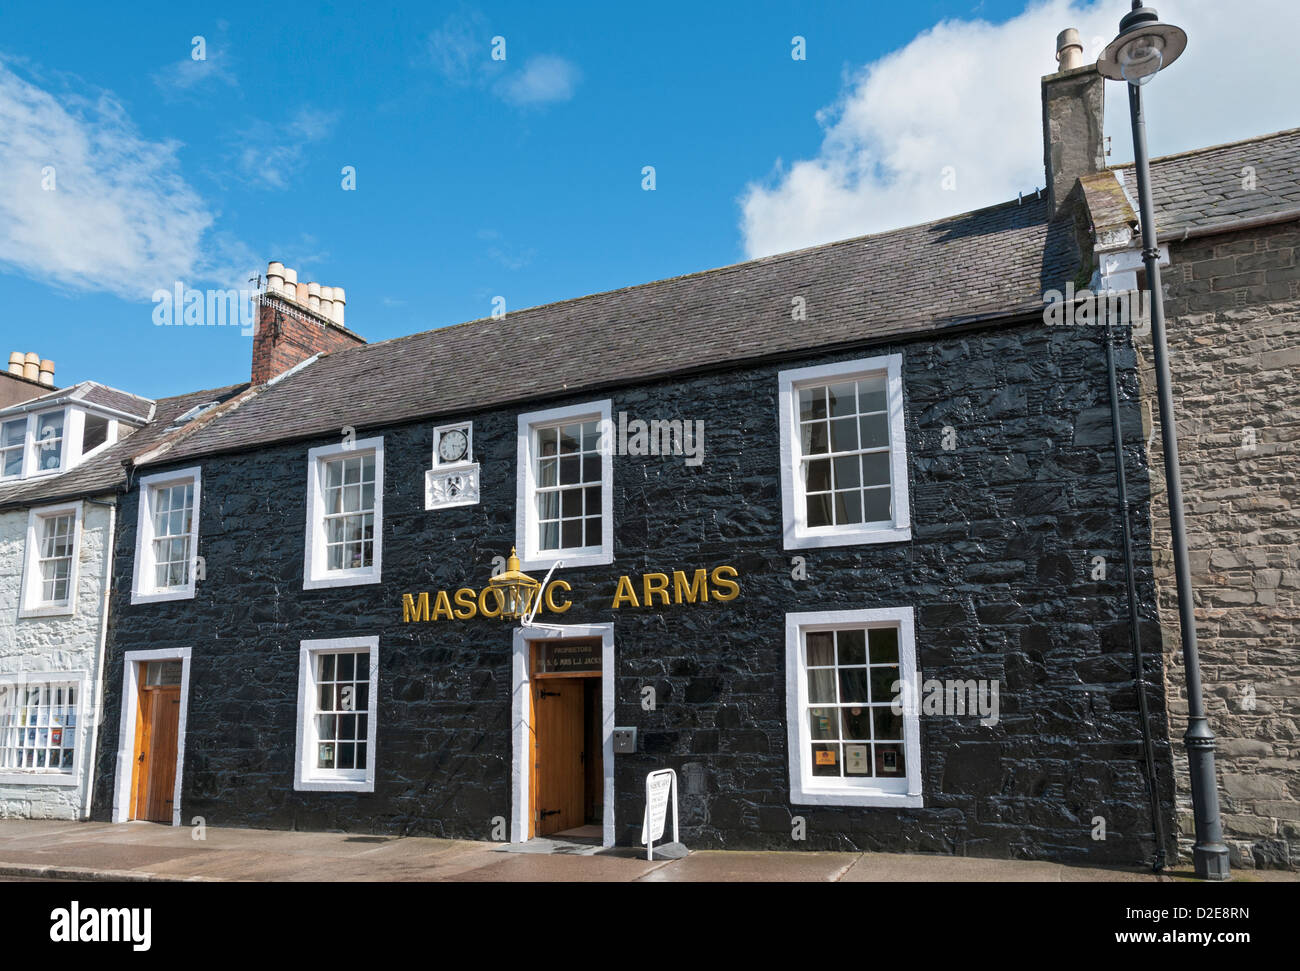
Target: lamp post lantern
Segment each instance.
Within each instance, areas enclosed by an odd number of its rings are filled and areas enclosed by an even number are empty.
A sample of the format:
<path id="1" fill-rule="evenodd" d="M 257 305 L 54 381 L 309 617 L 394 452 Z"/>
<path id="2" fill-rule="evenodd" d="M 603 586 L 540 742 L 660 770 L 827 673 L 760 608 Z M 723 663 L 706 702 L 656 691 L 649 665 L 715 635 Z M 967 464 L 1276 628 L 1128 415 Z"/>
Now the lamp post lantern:
<path id="1" fill-rule="evenodd" d="M 1151 185 L 1141 88 L 1181 55 L 1187 44 L 1186 34 L 1176 26 L 1161 23 L 1155 10 L 1133 0 L 1133 9 L 1120 21 L 1120 32 L 1098 59 L 1097 70 L 1108 79 L 1127 81 L 1140 212 L 1142 252 L 1150 294 L 1151 335 L 1156 376 L 1189 713 L 1184 742 L 1188 755 L 1196 839 L 1193 854 L 1196 875 L 1206 880 L 1227 880 L 1230 874 L 1228 851 L 1223 843 L 1215 769 L 1215 741 L 1205 711 L 1199 663 L 1192 588 L 1185 527 L 1173 399 L 1167 349 L 1157 233 Z"/>

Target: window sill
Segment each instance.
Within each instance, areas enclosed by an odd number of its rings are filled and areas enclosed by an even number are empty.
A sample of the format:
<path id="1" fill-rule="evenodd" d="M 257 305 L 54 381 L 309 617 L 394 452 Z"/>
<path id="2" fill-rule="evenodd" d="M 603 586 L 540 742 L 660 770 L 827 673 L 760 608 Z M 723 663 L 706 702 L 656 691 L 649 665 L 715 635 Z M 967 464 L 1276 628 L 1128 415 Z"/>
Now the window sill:
<path id="1" fill-rule="evenodd" d="M 21 608 L 18 615 L 20 619 L 32 619 L 62 617 L 71 617 L 75 615 L 75 604 L 60 606 L 46 606 Z"/>
<path id="2" fill-rule="evenodd" d="M 543 553 L 531 552 L 525 557 L 521 557 L 521 570 L 547 570 L 562 560 L 566 569 L 575 567 L 609 565 L 615 561 L 612 551 L 576 552 L 558 550 Z"/>
<path id="3" fill-rule="evenodd" d="M 57 786 L 70 787 L 79 785 L 79 781 L 75 774 L 45 770 L 31 770 L 26 772 L 6 772 L 0 773 L 0 785 L 37 786 Z"/>
<path id="4" fill-rule="evenodd" d="M 160 602 L 194 599 L 196 591 L 194 586 L 176 590 L 155 592 L 142 592 L 132 591 L 131 601 L 132 605 Z"/>
<path id="5" fill-rule="evenodd" d="M 304 579 L 303 590 L 324 589 L 349 586 L 381 583 L 381 574 L 371 571 L 363 573 L 355 573 L 316 577 L 308 577 Z"/>
<path id="6" fill-rule="evenodd" d="M 336 792 L 359 792 L 372 793 L 374 789 L 374 780 L 327 779 L 312 778 L 310 779 L 296 779 L 294 785 L 295 791 Z"/>
<path id="7" fill-rule="evenodd" d="M 784 549 L 818 548 L 889 543 L 910 541 L 912 537 L 910 525 L 836 531 L 814 531 L 796 525 L 785 528 Z"/>
<path id="8" fill-rule="evenodd" d="M 792 791 L 790 803 L 798 805 L 899 808 L 924 806 L 924 797 L 920 794 L 909 794 L 905 791 L 893 792 L 877 789 L 860 787 L 810 786 L 796 786 Z"/>

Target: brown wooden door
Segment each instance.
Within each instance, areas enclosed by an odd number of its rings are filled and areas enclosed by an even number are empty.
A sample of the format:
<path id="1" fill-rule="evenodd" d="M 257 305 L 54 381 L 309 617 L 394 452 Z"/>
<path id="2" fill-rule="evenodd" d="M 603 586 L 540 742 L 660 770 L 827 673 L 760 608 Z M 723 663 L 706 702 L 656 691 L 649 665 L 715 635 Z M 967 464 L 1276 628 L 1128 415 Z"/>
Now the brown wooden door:
<path id="1" fill-rule="evenodd" d="M 180 686 L 140 687 L 140 705 L 136 737 L 136 762 L 133 773 L 135 779 L 132 818 L 171 823 L 173 819 L 173 805 L 179 722 Z"/>
<path id="2" fill-rule="evenodd" d="M 533 722 L 535 743 L 533 816 L 536 836 L 543 836 L 581 826 L 584 822 L 584 711 L 582 678 L 540 678 L 533 681 Z"/>

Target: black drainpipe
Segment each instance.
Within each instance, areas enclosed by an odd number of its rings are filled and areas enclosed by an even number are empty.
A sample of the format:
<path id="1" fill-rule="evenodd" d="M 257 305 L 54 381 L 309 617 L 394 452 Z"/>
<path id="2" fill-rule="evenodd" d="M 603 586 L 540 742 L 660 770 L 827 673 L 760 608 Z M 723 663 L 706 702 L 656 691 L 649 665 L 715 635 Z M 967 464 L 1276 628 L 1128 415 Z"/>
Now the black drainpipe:
<path id="1" fill-rule="evenodd" d="M 1138 698 L 1146 765 L 1146 774 L 1153 827 L 1156 843 L 1155 855 L 1151 863 L 1153 871 L 1159 872 L 1166 866 L 1164 830 L 1160 811 L 1157 779 L 1144 678 L 1138 597 L 1136 586 L 1122 435 L 1111 319 L 1108 311 L 1106 315 L 1105 340 L 1119 510 L 1122 530 L 1135 681 Z"/>

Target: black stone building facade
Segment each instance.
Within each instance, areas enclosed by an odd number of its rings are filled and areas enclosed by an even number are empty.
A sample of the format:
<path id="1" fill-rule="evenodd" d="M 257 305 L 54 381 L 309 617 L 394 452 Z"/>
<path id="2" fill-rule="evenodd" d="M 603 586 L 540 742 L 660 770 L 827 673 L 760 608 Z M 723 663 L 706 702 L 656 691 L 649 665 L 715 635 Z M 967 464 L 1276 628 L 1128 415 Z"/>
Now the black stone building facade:
<path id="1" fill-rule="evenodd" d="M 1142 767 L 1143 744 L 1129 644 L 1102 343 L 1092 328 L 1048 328 L 1039 313 L 779 355 L 659 379 L 377 425 L 364 422 L 366 402 L 313 417 L 337 431 L 276 442 L 246 414 L 311 408 L 305 382 L 325 357 L 212 421 L 169 453 L 144 457 L 139 473 L 150 478 L 200 469 L 197 551 L 204 568 L 190 599 L 132 603 L 141 489 L 122 501 L 106 678 L 108 709 L 122 711 L 124 676 L 136 653 L 172 649 L 186 664 L 179 818 L 203 817 L 207 824 L 487 839 L 524 838 L 513 622 L 437 615 L 437 591 L 481 590 L 498 558 L 518 543 L 519 414 L 606 400 L 612 429 L 623 416 L 703 422 L 703 461 L 693 466 L 677 455 L 612 455 L 612 563 L 558 567 L 556 606 L 536 619 L 554 626 L 612 625 L 612 725 L 637 728 L 636 752 L 612 756 L 613 818 L 605 817 L 605 841 L 633 845 L 640 837 L 646 772 L 670 766 L 679 772 L 682 840 L 692 847 L 891 850 L 1130 863 L 1152 853 L 1152 805 Z M 918 682 L 995 684 L 1000 705 L 991 725 L 976 712 L 921 715 L 916 730 L 920 799 L 904 807 L 800 803 L 792 794 L 786 616 L 883 608 L 906 608 L 913 623 Z M 824 547 L 785 548 L 779 375 L 790 369 L 892 359 L 900 364 L 908 539 Z M 372 791 L 309 791 L 295 787 L 295 758 L 301 758 L 300 644 L 374 637 L 378 659 Z M 308 454 L 338 445 L 342 433 L 382 444 L 381 581 L 304 590 Z M 427 510 L 426 482 L 439 427 L 470 421 L 481 495 L 471 504 Z M 714 571 L 731 566 L 738 596 L 643 605 L 646 575 Z M 99 752 L 96 817 L 123 818 L 123 754 L 134 750 L 109 718 Z M 1158 765 L 1168 766 L 1158 656 L 1147 659 Z M 1131 345 L 1122 344 L 1125 424 L 1139 427 Z M 1152 618 L 1146 520 L 1139 514 L 1140 590 Z M 390 360 L 425 354 L 398 341 L 331 356 L 373 353 Z M 249 425 L 252 446 L 222 449 L 223 425 Z M 1129 455 L 1131 485 L 1145 488 L 1141 436 Z M 1173 818 L 1169 772 L 1159 778 L 1158 812 Z M 1046 226 L 1043 204 L 1012 223 Z M 428 621 L 411 615 L 422 591 L 433 603 Z M 624 576 L 637 600 L 613 604 Z M 1097 556 L 1114 566 L 1097 580 Z"/>

